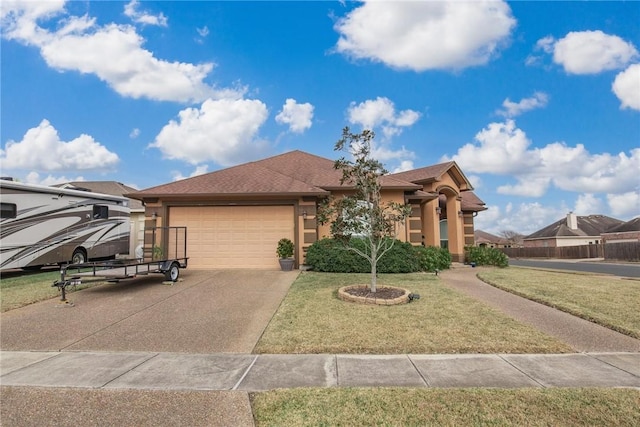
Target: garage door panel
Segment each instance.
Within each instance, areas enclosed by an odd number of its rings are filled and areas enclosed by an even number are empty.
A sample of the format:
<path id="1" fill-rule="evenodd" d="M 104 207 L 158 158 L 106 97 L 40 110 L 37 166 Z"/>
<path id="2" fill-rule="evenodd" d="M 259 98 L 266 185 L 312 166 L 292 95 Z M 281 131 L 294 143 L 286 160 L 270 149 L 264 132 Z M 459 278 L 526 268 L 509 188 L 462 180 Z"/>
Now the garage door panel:
<path id="1" fill-rule="evenodd" d="M 275 251 L 278 241 L 284 237 L 294 240 L 294 221 L 293 206 L 200 206 L 196 207 L 170 207 L 170 226 L 187 226 L 187 252 L 190 268 L 279 268 Z"/>

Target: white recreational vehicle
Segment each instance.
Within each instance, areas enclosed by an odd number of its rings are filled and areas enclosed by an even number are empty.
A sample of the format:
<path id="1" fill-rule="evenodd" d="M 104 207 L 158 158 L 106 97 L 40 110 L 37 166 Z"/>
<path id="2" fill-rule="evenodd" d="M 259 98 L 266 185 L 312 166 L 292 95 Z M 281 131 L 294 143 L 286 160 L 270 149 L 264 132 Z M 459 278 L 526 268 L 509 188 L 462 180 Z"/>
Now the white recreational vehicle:
<path id="1" fill-rule="evenodd" d="M 83 263 L 91 259 L 105 259 L 128 253 L 130 228 L 128 199 L 124 197 L 74 190 L 22 183 L 0 178 L 0 203 L 1 207 L 0 228 L 0 270 L 15 268 L 35 269 L 47 264 Z"/>

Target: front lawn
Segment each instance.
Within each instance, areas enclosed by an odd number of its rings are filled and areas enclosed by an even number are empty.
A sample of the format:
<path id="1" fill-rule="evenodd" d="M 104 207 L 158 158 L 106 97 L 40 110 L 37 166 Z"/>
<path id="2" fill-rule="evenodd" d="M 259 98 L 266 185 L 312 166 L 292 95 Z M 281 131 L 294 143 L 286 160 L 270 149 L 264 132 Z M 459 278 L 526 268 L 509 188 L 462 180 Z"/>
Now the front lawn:
<path id="1" fill-rule="evenodd" d="M 605 276 L 546 271 L 526 268 L 510 267 L 505 269 L 492 269 L 482 270 L 477 277 L 494 286 L 535 301 L 545 304 L 636 338 L 640 338 L 640 280 L 626 280 Z"/>
<path id="2" fill-rule="evenodd" d="M 640 391 L 631 389 L 574 388 L 530 389 L 487 389 L 339 388 L 317 389 L 303 389 L 276 390 L 251 395 L 252 407 L 257 427 L 272 426 L 361 426 L 367 425 L 392 426 L 469 426 L 473 425 L 522 426 L 640 426 Z"/>
<path id="3" fill-rule="evenodd" d="M 0 281 L 0 312 L 4 312 L 37 302 L 53 298 L 60 295 L 58 288 L 51 285 L 56 281 L 60 279 L 60 271 L 51 271 L 36 273 L 29 273 L 25 272 L 19 275 L 9 275 L 5 274 Z M 67 292 L 70 292 L 94 286 L 105 282 L 96 282 L 67 288 Z"/>
<path id="4" fill-rule="evenodd" d="M 342 286 L 369 282 L 369 274 L 350 274 L 303 272 L 294 283 L 254 349 L 254 353 L 328 353 L 361 354 L 480 353 L 555 353 L 572 352 L 571 348 L 558 340 L 519 322 L 486 305 L 445 286 L 435 274 L 425 273 L 380 275 L 378 284 L 402 287 L 421 295 L 420 299 L 404 305 L 392 306 L 371 306 L 345 302 L 337 298 L 337 290 Z"/>

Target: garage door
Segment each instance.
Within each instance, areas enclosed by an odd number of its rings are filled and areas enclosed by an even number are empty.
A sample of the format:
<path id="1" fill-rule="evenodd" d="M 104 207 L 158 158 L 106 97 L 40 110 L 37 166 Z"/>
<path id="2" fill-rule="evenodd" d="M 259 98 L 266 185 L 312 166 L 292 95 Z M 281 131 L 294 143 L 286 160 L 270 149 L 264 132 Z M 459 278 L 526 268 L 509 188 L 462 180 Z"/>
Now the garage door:
<path id="1" fill-rule="evenodd" d="M 170 207 L 170 226 L 187 226 L 187 252 L 189 268 L 279 268 L 276 252 L 277 242 L 284 237 L 294 240 L 294 215 L 293 206 L 201 206 L 197 207 Z"/>

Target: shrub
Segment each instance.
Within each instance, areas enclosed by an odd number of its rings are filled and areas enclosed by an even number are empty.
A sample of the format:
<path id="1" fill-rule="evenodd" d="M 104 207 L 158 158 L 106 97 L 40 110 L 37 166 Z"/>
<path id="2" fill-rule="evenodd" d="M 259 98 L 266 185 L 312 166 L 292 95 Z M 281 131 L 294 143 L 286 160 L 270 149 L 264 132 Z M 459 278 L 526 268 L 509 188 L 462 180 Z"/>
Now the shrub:
<path id="1" fill-rule="evenodd" d="M 361 273 L 370 272 L 370 266 L 368 262 L 354 252 L 346 249 L 343 243 L 335 239 L 327 238 L 314 242 L 309 248 L 306 255 L 306 264 L 312 267 L 315 271 L 326 272 L 355 273 Z M 358 245 L 358 241 L 351 243 Z M 364 244 L 362 244 L 362 249 L 364 249 Z M 354 241 L 359 239 L 353 239 Z"/>
<path id="2" fill-rule="evenodd" d="M 507 255 L 497 248 L 481 247 L 465 247 L 465 261 L 468 263 L 474 263 L 479 266 L 484 265 L 488 265 L 500 267 L 507 267 L 509 263 Z"/>
<path id="3" fill-rule="evenodd" d="M 445 249 L 430 247 L 414 246 L 409 243 L 396 240 L 392 248 L 377 263 L 377 273 L 406 273 L 422 271 L 435 271 L 449 268 L 451 263 L 451 254 Z M 316 271 L 324 272 L 355 273 L 367 273 L 371 271 L 371 267 L 368 261 L 354 252 L 345 248 L 343 242 L 330 238 L 326 238 L 315 242 L 308 250 L 305 263 Z M 363 251 L 367 243 L 361 239 L 352 238 L 349 244 Z"/>
<path id="4" fill-rule="evenodd" d="M 416 255 L 420 271 L 432 271 L 448 269 L 451 267 L 452 258 L 450 253 L 447 249 L 438 247 L 430 246 L 426 247 L 418 246 L 413 248 Z"/>
<path id="5" fill-rule="evenodd" d="M 381 273 L 408 273 L 420 271 L 420 267 L 413 246 L 409 243 L 396 240 L 393 246 L 379 261 L 377 267 L 377 271 Z"/>

